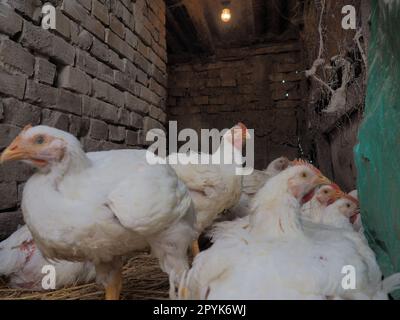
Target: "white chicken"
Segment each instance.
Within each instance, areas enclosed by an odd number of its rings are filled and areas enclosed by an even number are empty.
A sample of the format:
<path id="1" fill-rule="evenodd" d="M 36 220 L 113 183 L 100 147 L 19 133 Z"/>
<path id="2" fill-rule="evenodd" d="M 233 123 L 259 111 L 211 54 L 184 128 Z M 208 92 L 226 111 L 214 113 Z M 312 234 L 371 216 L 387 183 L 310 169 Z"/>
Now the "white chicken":
<path id="1" fill-rule="evenodd" d="M 396 275 L 382 283 L 378 276 L 379 268 L 370 268 L 374 262 L 365 260 L 366 255 L 358 250 L 358 244 L 351 239 L 331 230 L 321 230 L 310 237 L 305 234 L 300 223 L 300 208 L 302 201 L 317 185 L 330 183 L 316 169 L 306 165 L 298 165 L 288 169 L 270 180 L 258 193 L 252 203 L 252 213 L 249 224 L 245 226 L 234 223 L 224 223 L 222 229 L 215 231 L 215 244 L 209 249 L 201 253 L 195 258 L 192 268 L 182 279 L 179 292 L 181 299 L 222 299 L 226 300 L 247 299 L 354 299 L 387 298 L 387 293 L 397 285 L 400 278 Z M 344 276 L 342 272 L 344 266 L 353 266 L 356 271 L 356 289 L 348 290 L 342 284 Z"/>
<path id="2" fill-rule="evenodd" d="M 195 227 L 195 216 L 190 196 L 184 184 L 180 181 L 171 167 L 167 165 L 151 165 L 146 161 L 146 150 L 123 150 L 85 154 L 78 140 L 70 134 L 56 129 L 44 126 L 31 127 L 27 126 L 2 154 L 1 161 L 21 160 L 38 168 L 38 172 L 27 181 L 23 192 L 22 207 L 24 218 L 32 234 L 35 242 L 46 259 L 89 262 L 95 265 L 97 281 L 105 287 L 106 299 L 119 299 L 122 283 L 122 257 L 135 251 L 150 247 L 154 255 L 159 259 L 162 270 L 169 274 L 171 285 L 171 296 L 173 296 L 173 284 L 188 267 L 187 249 L 196 237 Z"/>
<path id="3" fill-rule="evenodd" d="M 302 206 L 301 211 L 301 216 L 302 220 L 314 223 L 321 223 L 321 222 L 325 208 L 340 198 L 344 195 L 343 191 L 335 184 L 331 184 L 329 185 L 322 186 L 316 191 L 315 195 L 309 195 L 313 197 L 309 202 L 306 198 L 306 203 Z"/>
<path id="4" fill-rule="evenodd" d="M 272 161 L 266 169 L 262 171 L 258 170 L 254 170 L 252 174 L 247 176 L 243 176 L 243 180 L 242 193 L 240 198 L 239 203 L 229 210 L 228 214 L 224 216 L 225 220 L 233 220 L 238 218 L 242 218 L 248 215 L 250 211 L 250 201 L 260 189 L 264 186 L 267 181 L 278 174 L 284 170 L 290 165 L 290 161 L 285 157 L 281 157 L 273 161 Z"/>
<path id="5" fill-rule="evenodd" d="M 8 238 L 0 243 L 0 276 L 6 277 L 8 281 L 8 285 L 13 288 L 36 291 L 40 291 L 44 290 L 42 283 L 45 273 L 43 273 L 43 267 L 49 265 L 54 266 L 56 274 L 55 289 L 59 289 L 71 285 L 89 283 L 95 279 L 95 270 L 93 264 L 86 262 L 75 262 L 61 261 L 55 262 L 47 261 L 36 246 L 27 226 L 22 226 Z"/>
<path id="6" fill-rule="evenodd" d="M 359 204 L 357 200 L 351 196 L 343 194 L 340 199 L 330 205 L 325 209 L 323 211 L 320 222 L 324 225 L 335 226 L 333 227 L 341 228 L 346 230 L 353 231 L 354 229 L 352 225 L 352 217 L 359 215 Z"/>
<path id="7" fill-rule="evenodd" d="M 185 183 L 188 188 L 194 204 L 197 222 L 197 230 L 200 233 L 212 224 L 218 217 L 222 213 L 226 210 L 231 208 L 238 203 L 241 194 L 242 176 L 237 174 L 237 169 L 242 167 L 243 163 L 242 148 L 246 139 L 250 138 L 247 128 L 242 124 L 238 124 L 230 130 L 223 136 L 221 144 L 217 151 L 211 155 L 202 153 L 178 154 L 172 154 L 168 157 L 168 161 L 174 169 L 181 180 Z M 195 256 L 199 251 L 198 244 L 195 242 L 192 249 Z M 207 160 L 210 164 L 204 164 L 203 160 Z"/>

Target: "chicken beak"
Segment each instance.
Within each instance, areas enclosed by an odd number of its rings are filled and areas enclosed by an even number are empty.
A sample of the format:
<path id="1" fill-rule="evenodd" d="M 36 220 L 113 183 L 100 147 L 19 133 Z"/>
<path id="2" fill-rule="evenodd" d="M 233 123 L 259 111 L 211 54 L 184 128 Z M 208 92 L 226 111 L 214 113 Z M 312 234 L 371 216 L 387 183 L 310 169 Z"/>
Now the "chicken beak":
<path id="1" fill-rule="evenodd" d="M 322 175 L 318 175 L 316 179 L 316 183 L 317 187 L 319 185 L 329 185 L 333 183 L 329 180 L 329 179 Z"/>
<path id="2" fill-rule="evenodd" d="M 0 163 L 2 164 L 6 162 L 17 160 L 22 160 L 27 158 L 29 154 L 28 150 L 27 150 L 21 146 L 21 139 L 19 135 L 9 146 L 5 149 L 0 158 Z"/>
<path id="3" fill-rule="evenodd" d="M 335 194 L 334 199 L 337 200 L 341 199 L 344 195 L 344 192 L 340 191 L 336 191 Z"/>

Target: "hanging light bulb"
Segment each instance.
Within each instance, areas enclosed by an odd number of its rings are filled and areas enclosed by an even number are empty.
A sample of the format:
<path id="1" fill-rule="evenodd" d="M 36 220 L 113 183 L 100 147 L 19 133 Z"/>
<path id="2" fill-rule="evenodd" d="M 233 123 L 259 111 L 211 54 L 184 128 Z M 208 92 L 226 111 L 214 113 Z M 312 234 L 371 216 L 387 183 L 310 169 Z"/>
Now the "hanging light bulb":
<path id="1" fill-rule="evenodd" d="M 230 21 L 232 16 L 231 17 L 231 12 L 229 8 L 224 8 L 221 14 L 221 20 L 226 23 Z"/>
<path id="2" fill-rule="evenodd" d="M 221 20 L 226 23 L 230 21 L 232 17 L 231 13 L 231 9 L 230 11 L 229 6 L 230 2 L 229 1 L 225 1 L 221 3 L 224 7 L 221 14 Z"/>

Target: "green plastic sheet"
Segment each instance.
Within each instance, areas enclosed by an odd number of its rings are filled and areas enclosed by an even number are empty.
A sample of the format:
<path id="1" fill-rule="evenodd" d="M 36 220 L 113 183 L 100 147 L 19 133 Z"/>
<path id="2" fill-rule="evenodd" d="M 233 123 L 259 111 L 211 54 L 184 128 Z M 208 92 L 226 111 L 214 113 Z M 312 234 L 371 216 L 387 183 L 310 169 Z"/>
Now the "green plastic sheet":
<path id="1" fill-rule="evenodd" d="M 372 0 L 372 31 L 369 52 L 369 74 L 365 116 L 359 134 L 359 143 L 355 149 L 358 174 L 358 186 L 363 220 L 368 238 L 376 254 L 384 275 L 388 276 L 396 272 L 400 272 L 400 0 Z M 400 299 L 400 292 L 396 292 L 395 298 Z"/>

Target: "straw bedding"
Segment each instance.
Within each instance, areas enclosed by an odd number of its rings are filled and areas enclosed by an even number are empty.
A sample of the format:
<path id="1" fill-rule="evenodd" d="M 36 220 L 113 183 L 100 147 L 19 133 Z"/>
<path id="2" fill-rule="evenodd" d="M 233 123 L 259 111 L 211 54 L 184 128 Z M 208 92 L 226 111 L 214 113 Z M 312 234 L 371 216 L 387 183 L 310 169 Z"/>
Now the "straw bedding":
<path id="1" fill-rule="evenodd" d="M 138 300 L 161 299 L 168 299 L 169 284 L 167 275 L 162 272 L 159 267 L 158 261 L 145 252 L 134 257 L 125 265 L 123 275 L 124 279 L 123 286 L 123 291 L 121 297 L 122 300 Z M 104 300 L 104 289 L 94 283 L 90 284 L 74 286 L 55 291 L 45 292 L 36 292 L 19 290 L 7 288 L 6 283 L 0 279 L 0 300 L 8 299 L 19 300 Z"/>

